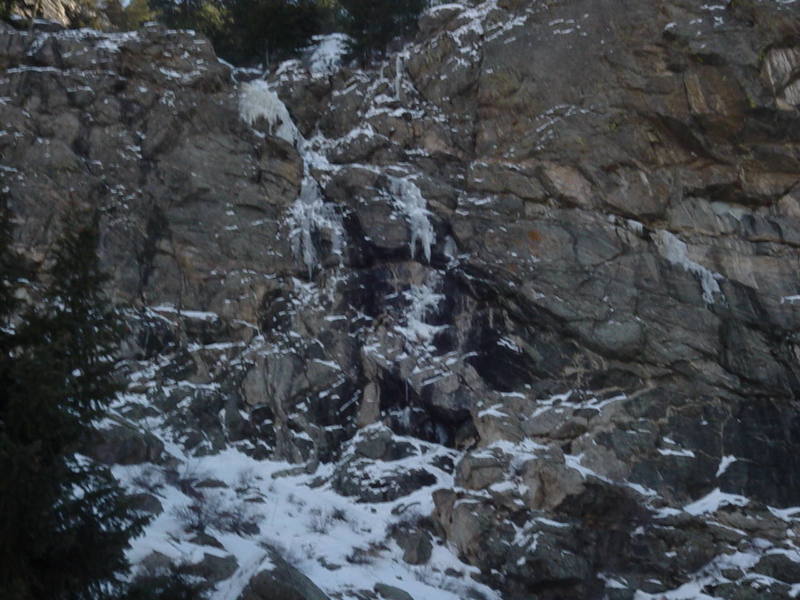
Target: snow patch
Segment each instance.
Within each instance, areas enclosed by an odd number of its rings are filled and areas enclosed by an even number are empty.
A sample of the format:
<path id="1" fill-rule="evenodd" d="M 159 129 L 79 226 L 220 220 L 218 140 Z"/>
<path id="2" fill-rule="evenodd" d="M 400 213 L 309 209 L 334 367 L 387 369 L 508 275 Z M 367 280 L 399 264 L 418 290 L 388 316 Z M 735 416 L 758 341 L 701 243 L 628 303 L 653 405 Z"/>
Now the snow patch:
<path id="1" fill-rule="evenodd" d="M 707 595 L 701 591 L 704 584 L 694 582 L 690 582 L 674 590 L 663 593 L 651 594 L 638 590 L 634 596 L 634 600 L 719 600 L 719 598 Z"/>
<path id="2" fill-rule="evenodd" d="M 721 507 L 726 505 L 741 506 L 747 505 L 749 501 L 746 497 L 739 495 L 721 492 L 719 488 L 717 488 L 702 498 L 684 507 L 684 511 L 694 516 L 708 513 L 715 512 Z"/>

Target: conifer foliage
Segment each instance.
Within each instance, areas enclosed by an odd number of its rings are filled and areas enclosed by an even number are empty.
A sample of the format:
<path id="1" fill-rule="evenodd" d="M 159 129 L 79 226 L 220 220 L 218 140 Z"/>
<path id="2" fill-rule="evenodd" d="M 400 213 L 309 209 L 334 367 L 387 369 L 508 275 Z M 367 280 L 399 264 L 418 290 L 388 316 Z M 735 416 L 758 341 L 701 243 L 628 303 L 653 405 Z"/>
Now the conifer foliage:
<path id="1" fill-rule="evenodd" d="M 120 320 L 102 293 L 103 276 L 96 253 L 99 235 L 97 214 L 87 217 L 74 209 L 64 222 L 64 233 L 53 251 L 48 284 L 42 298 L 26 310 L 13 328 L 13 277 L 4 268 L 0 315 L 3 321 L 0 374 L 5 380 L 7 393 L 0 403 L 0 588 L 8 600 L 71 600 L 119 598 L 122 588 L 120 577 L 129 570 L 124 553 L 130 538 L 140 532 L 145 522 L 134 510 L 109 470 L 79 453 L 116 392 L 113 358 L 121 335 Z M 3 265 L 12 263 L 6 215 L 4 244 L 0 249 Z"/>
<path id="2" fill-rule="evenodd" d="M 231 31 L 215 31 L 210 36 L 216 50 L 223 56 L 235 62 L 246 62 L 248 58 L 264 61 L 267 65 L 286 58 L 299 49 L 308 44 L 312 36 L 320 32 L 324 18 L 325 8 L 315 0 L 226 0 L 225 5 L 229 17 L 230 29 L 236 34 L 230 35 Z"/>
<path id="3" fill-rule="evenodd" d="M 349 34 L 354 39 L 353 54 L 364 62 L 383 53 L 390 42 L 396 38 L 404 38 L 415 31 L 417 19 L 422 11 L 430 4 L 430 0 L 149 0 L 149 5 L 159 19 L 170 27 L 195 29 L 209 37 L 220 57 L 238 65 L 264 64 L 268 66 L 296 54 L 311 43 L 313 36 L 337 31 Z M 119 20 L 120 26 L 125 26 L 123 21 Z M 132 0 L 141 3 L 147 0 Z"/>
<path id="4" fill-rule="evenodd" d="M 382 53 L 394 38 L 406 36 L 415 30 L 418 16 L 427 5 L 427 0 L 338 0 L 344 11 L 345 30 L 355 39 L 354 52 L 365 62 L 372 53 Z"/>
<path id="5" fill-rule="evenodd" d="M 11 15 L 11 11 L 13 4 L 11 0 L 0 0 L 0 20 L 7 20 Z"/>

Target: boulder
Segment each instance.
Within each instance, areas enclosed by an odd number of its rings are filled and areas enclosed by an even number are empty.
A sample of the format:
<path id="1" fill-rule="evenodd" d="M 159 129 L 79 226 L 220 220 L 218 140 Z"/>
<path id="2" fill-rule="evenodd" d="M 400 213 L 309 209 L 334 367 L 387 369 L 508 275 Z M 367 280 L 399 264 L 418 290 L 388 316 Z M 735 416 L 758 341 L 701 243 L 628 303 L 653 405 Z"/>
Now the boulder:
<path id="1" fill-rule="evenodd" d="M 386 600 L 415 600 L 412 596 L 405 591 L 397 587 L 382 583 L 376 583 L 373 589 L 380 597 Z"/>
<path id="2" fill-rule="evenodd" d="M 357 498 L 360 502 L 384 502 L 391 501 L 404 497 L 421 488 L 432 485 L 438 481 L 436 475 L 421 467 L 409 468 L 401 464 L 394 468 L 384 467 L 377 469 L 366 469 L 372 463 L 365 459 L 346 460 L 337 466 L 332 479 L 332 485 L 334 490 L 343 495 Z"/>
<path id="3" fill-rule="evenodd" d="M 268 549 L 268 560 L 269 566 L 264 568 L 252 577 L 242 593 L 238 596 L 238 600 L 329 600 L 327 596 L 309 579 L 295 568 L 290 565 L 273 549 Z"/>
<path id="4" fill-rule="evenodd" d="M 789 554 L 779 553 L 765 555 L 754 567 L 755 572 L 760 573 L 789 584 L 796 584 L 800 583 L 800 562 L 793 560 Z"/>
<path id="5" fill-rule="evenodd" d="M 125 424 L 126 425 L 117 425 L 107 429 L 97 430 L 94 439 L 89 448 L 89 455 L 107 465 L 119 464 L 124 465 L 132 465 L 150 462 L 161 462 L 164 449 L 164 445 L 159 438 L 149 432 L 143 431 L 133 426 Z"/>
<path id="6" fill-rule="evenodd" d="M 429 534 L 420 528 L 400 526 L 392 532 L 392 536 L 403 551 L 403 559 L 407 564 L 418 565 L 427 563 L 431 556 L 433 548 Z"/>
<path id="7" fill-rule="evenodd" d="M 221 556 L 205 553 L 200 561 L 186 567 L 187 574 L 194 575 L 201 578 L 205 582 L 212 585 L 229 578 L 238 570 L 238 561 L 233 555 Z"/>

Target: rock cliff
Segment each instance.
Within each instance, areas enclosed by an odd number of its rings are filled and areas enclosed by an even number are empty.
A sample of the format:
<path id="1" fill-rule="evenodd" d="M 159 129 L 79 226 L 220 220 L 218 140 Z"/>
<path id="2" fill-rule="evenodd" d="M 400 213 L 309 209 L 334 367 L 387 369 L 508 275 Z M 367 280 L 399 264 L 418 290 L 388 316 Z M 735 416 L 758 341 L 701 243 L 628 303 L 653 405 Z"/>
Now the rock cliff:
<path id="1" fill-rule="evenodd" d="M 129 304 L 134 331 L 124 357 L 131 382 L 95 451 L 158 517 L 130 553 L 140 568 L 182 559 L 206 579 L 216 598 L 499 598 L 508 599 L 788 598 L 800 594 L 800 412 L 800 112 L 800 5 L 792 0 L 734 0 L 706 5 L 686 0 L 491 0 L 437 5 L 422 16 L 417 38 L 379 64 L 357 70 L 310 53 L 261 78 L 220 64 L 207 41 L 192 34 L 150 27 L 132 34 L 0 29 L 0 172 L 16 215 L 18 248 L 42 262 L 67 202 L 99 206 L 103 215 L 102 260 L 112 275 L 113 298 Z"/>

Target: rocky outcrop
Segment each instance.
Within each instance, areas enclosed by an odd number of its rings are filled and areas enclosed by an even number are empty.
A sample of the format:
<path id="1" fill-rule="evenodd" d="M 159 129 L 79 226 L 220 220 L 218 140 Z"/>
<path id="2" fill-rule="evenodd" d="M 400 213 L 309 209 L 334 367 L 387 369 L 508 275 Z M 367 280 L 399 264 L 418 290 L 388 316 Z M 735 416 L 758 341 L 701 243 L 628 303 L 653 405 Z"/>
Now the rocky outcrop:
<path id="1" fill-rule="evenodd" d="M 295 150 L 281 141 L 260 136 L 241 121 L 229 68 L 218 62 L 208 41 L 186 33 L 151 28 L 134 33 L 112 35 L 95 32 L 3 31 L 0 88 L 4 125 L 0 143 L 6 180 L 12 184 L 12 207 L 17 215 L 19 244 L 35 254 L 48 246 L 56 230 L 48 225 L 70 203 L 99 205 L 104 213 L 103 261 L 114 279 L 113 290 L 118 297 L 154 305 L 167 301 L 173 307 L 212 311 L 253 321 L 261 295 L 250 290 L 267 286 L 263 277 L 251 278 L 250 272 L 268 273 L 282 252 L 291 257 L 290 249 L 275 244 L 278 219 L 299 190 L 300 160 Z M 233 307 L 241 301 L 251 307 L 242 311 Z M 231 295 L 231 284 L 240 291 Z"/>
<path id="2" fill-rule="evenodd" d="M 240 600 L 327 600 L 327 596 L 306 577 L 289 564 L 276 552 L 269 552 L 269 565 L 251 579 L 241 596 Z"/>
<path id="3" fill-rule="evenodd" d="M 107 19 L 101 10 L 101 6 L 79 0 L 22 0 L 12 4 L 12 18 L 18 19 L 17 24 L 23 19 L 37 18 L 37 27 L 42 28 L 47 28 L 54 31 L 71 26 L 76 27 L 93 22 L 107 26 Z M 29 21 L 23 25 L 29 27 Z"/>
<path id="4" fill-rule="evenodd" d="M 130 394 L 117 408 L 122 419 L 147 422 L 176 449 L 198 458 L 236 449 L 253 457 L 299 463 L 279 474 L 390 511 L 395 537 L 340 558 L 318 557 L 315 565 L 361 564 L 397 547 L 407 561 L 439 569 L 436 554 L 447 545 L 469 566 L 434 572 L 466 598 L 465 571 L 501 598 L 719 598 L 784 597 L 796 589 L 797 466 L 800 298 L 795 270 L 800 251 L 799 8 L 792 2 L 737 0 L 718 5 L 607 0 L 499 1 L 448 3 L 425 13 L 416 40 L 375 68 L 312 73 L 304 60 L 286 62 L 269 77 L 270 89 L 219 63 L 204 39 L 151 28 L 135 34 L 0 31 L 1 168 L 18 220 L 18 245 L 39 261 L 57 230 L 54 218 L 70 201 L 98 205 L 104 214 L 103 262 L 113 271 L 112 292 L 138 307 L 129 353 Z M 415 502 L 425 509 L 426 526 L 399 522 Z M 394 594 L 380 578 L 359 593 Z M 297 126 L 287 123 L 272 91 L 282 98 Z M 239 116 L 240 97 L 257 102 Z M 238 497 L 260 500 L 246 485 Z M 395 589 L 423 598 L 405 583 Z"/>

